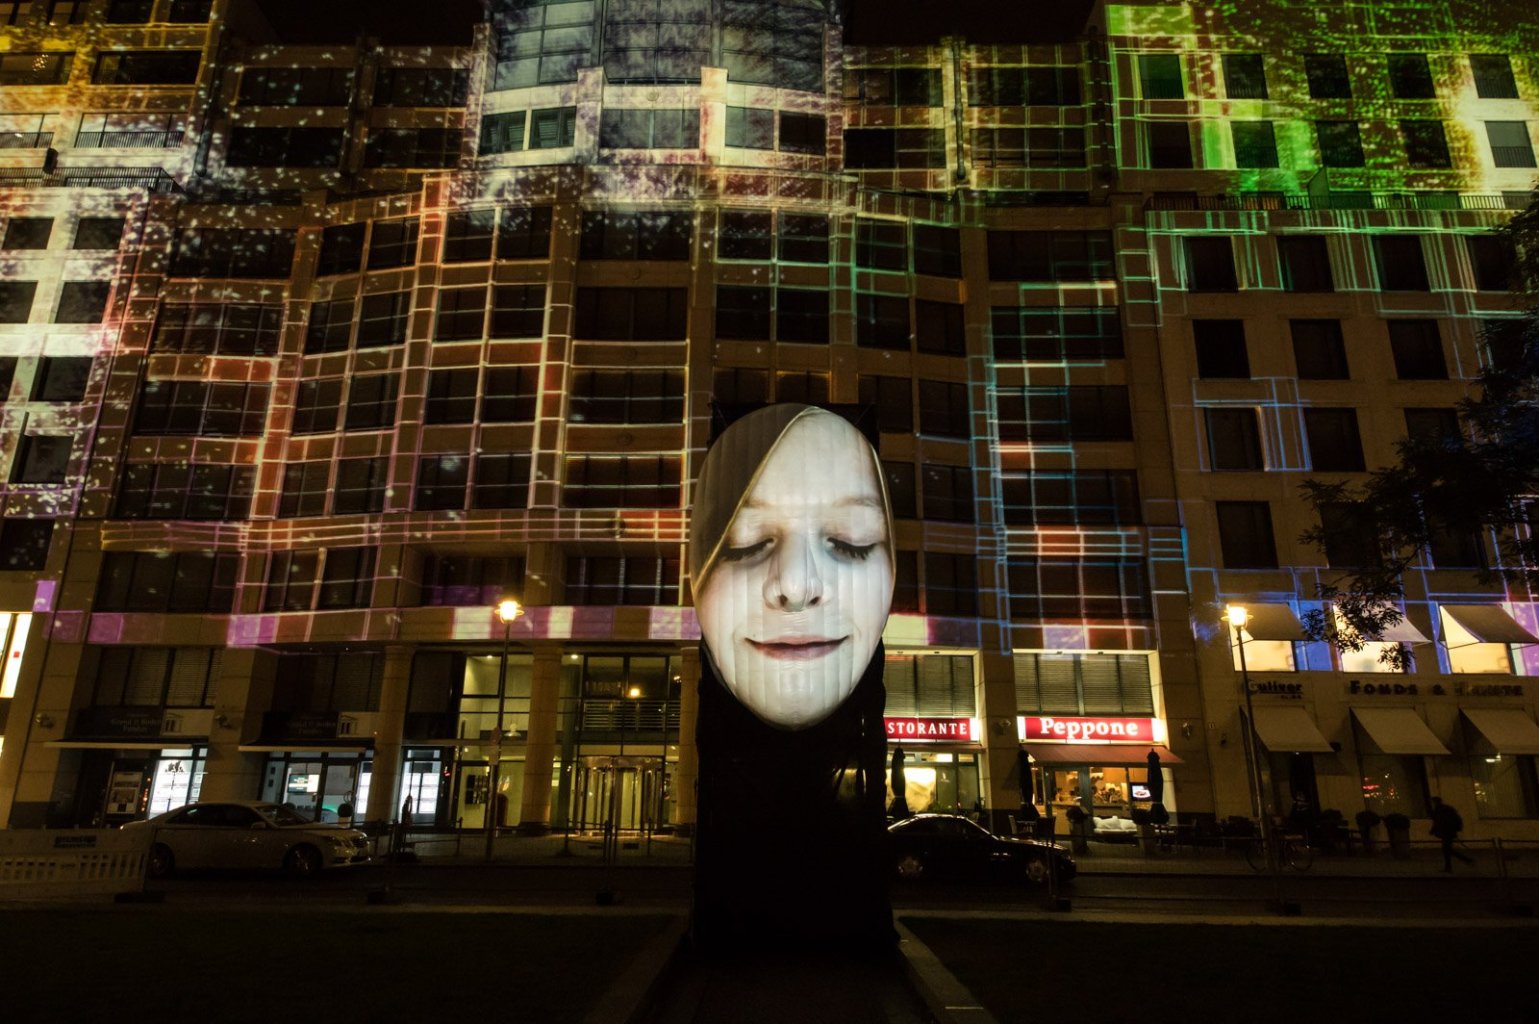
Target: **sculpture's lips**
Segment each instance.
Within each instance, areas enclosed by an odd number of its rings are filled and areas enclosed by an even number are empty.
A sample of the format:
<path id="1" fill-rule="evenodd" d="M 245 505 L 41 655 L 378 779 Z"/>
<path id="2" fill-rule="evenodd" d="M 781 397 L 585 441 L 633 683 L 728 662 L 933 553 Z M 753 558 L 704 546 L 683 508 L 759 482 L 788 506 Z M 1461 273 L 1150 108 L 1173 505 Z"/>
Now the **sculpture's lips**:
<path id="1" fill-rule="evenodd" d="M 810 636 L 785 636 L 768 641 L 758 641 L 750 639 L 746 641 L 757 651 L 768 657 L 781 660 L 814 660 L 831 653 L 840 647 L 848 637 L 833 639 Z"/>

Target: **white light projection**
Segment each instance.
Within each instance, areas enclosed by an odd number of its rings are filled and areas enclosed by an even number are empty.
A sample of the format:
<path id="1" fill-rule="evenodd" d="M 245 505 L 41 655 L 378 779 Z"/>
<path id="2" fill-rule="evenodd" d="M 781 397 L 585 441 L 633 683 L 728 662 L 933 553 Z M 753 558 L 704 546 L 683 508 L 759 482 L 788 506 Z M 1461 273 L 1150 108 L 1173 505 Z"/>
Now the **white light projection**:
<path id="1" fill-rule="evenodd" d="M 696 607 L 707 654 L 727 689 L 762 721 L 781 728 L 802 729 L 824 720 L 848 698 L 869 666 L 889 613 L 895 576 L 890 509 L 876 454 L 858 430 L 833 413 L 807 406 L 779 405 L 756 411 L 729 427 L 703 460 L 689 545 L 691 568 L 696 584 Z"/>

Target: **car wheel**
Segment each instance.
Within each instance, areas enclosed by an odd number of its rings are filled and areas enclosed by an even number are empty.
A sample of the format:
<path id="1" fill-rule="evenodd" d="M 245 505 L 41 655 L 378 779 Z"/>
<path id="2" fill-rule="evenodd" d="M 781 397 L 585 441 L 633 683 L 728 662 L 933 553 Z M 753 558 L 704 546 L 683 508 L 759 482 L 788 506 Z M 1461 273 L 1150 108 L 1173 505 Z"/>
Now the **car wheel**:
<path id="1" fill-rule="evenodd" d="M 166 878 L 174 872 L 174 857 L 171 850 L 163 844 L 157 843 L 152 845 L 148 854 L 147 871 L 149 877 L 157 879 Z"/>
<path id="2" fill-rule="evenodd" d="M 322 866 L 321 854 L 314 846 L 302 845 L 290 850 L 284 860 L 284 870 L 289 876 L 297 878 L 312 878 L 320 873 Z"/>
<path id="3" fill-rule="evenodd" d="M 926 876 L 926 864 L 922 857 L 916 854 L 904 854 L 897 860 L 896 869 L 898 877 L 907 881 L 917 881 Z"/>
<path id="4" fill-rule="evenodd" d="M 1030 857 L 1024 863 L 1024 874 L 1027 881 L 1035 885 L 1045 884 L 1048 880 L 1049 868 L 1045 858 L 1039 857 Z"/>

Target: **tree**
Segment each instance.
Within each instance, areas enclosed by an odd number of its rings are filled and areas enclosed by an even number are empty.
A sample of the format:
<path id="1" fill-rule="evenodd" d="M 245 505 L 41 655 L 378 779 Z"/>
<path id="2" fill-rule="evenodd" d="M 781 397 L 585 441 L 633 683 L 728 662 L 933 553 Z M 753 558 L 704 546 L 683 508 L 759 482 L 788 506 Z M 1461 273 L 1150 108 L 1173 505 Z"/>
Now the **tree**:
<path id="1" fill-rule="evenodd" d="M 1422 432 L 1398 442 L 1396 463 L 1376 470 L 1361 484 L 1325 483 L 1309 478 L 1300 487 L 1325 524 L 1304 532 L 1302 539 L 1323 550 L 1344 531 L 1377 539 L 1360 560 L 1366 564 L 1345 569 L 1316 588 L 1320 597 L 1336 607 L 1336 617 L 1318 609 L 1304 614 L 1305 636 L 1356 652 L 1402 620 L 1399 604 L 1404 596 L 1404 573 L 1447 539 L 1495 533 L 1498 556 L 1477 574 L 1482 581 L 1539 588 L 1539 415 L 1539 199 L 1498 232 L 1512 246 L 1514 290 L 1527 300 L 1523 316 L 1494 322 L 1485 332 L 1486 366 L 1457 408 L 1459 431 Z M 1387 647 L 1380 659 L 1404 669 L 1409 656 L 1399 644 Z"/>

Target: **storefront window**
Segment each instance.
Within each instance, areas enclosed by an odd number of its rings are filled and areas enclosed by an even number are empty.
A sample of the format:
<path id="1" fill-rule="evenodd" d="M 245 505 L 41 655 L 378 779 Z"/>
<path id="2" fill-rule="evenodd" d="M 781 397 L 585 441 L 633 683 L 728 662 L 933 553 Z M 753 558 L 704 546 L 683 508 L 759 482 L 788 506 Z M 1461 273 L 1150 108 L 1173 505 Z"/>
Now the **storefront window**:
<path id="1" fill-rule="evenodd" d="M 1422 756 L 1392 755 L 1360 752 L 1359 759 L 1361 767 L 1362 789 L 1366 808 L 1380 814 L 1399 813 L 1411 817 L 1426 817 L 1430 814 L 1426 781 Z M 1359 751 L 1363 740 L 1360 733 Z"/>
<path id="2" fill-rule="evenodd" d="M 365 809 L 373 765 L 365 753 L 287 751 L 271 753 L 265 769 L 261 799 L 289 807 L 308 819 L 325 823 L 335 823 L 344 818 L 351 819 L 361 818 Z"/>
<path id="3" fill-rule="evenodd" d="M 1525 756 L 1471 755 L 1468 759 L 1470 775 L 1474 785 L 1477 814 L 1482 818 L 1531 818 L 1536 816 L 1534 757 Z"/>
<path id="4" fill-rule="evenodd" d="M 163 750 L 153 769 L 147 815 L 154 816 L 196 801 L 199 797 L 206 767 L 207 748 Z"/>
<path id="5" fill-rule="evenodd" d="M 955 813 L 968 814 L 974 811 L 980 795 L 977 756 L 971 753 L 934 752 L 916 751 L 905 747 L 905 792 L 909 810 L 913 813 Z M 886 805 L 890 806 L 894 798 L 890 768 L 887 777 Z"/>

